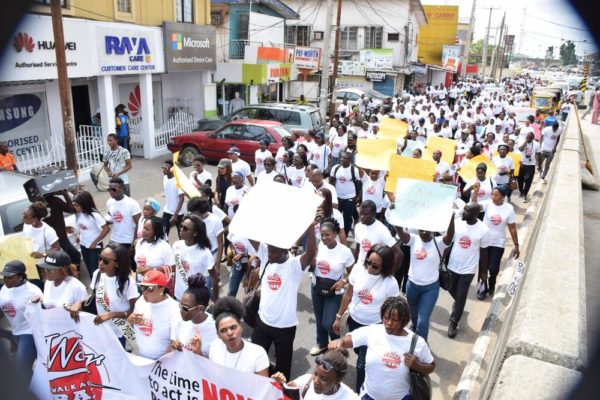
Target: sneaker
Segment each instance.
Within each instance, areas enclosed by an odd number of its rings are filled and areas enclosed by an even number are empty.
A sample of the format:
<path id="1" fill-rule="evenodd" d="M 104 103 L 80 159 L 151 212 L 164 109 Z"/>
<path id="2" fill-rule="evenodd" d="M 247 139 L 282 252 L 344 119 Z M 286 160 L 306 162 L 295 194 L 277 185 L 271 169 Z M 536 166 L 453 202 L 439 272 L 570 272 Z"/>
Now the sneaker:
<path id="1" fill-rule="evenodd" d="M 545 178 L 541 178 L 541 182 L 544 184 L 547 184 L 547 182 Z"/>
<path id="2" fill-rule="evenodd" d="M 454 338 L 457 334 L 457 325 L 451 322 L 448 328 L 447 334 L 449 338 Z"/>
<path id="3" fill-rule="evenodd" d="M 529 203 L 529 199 L 528 196 L 524 196 L 524 198 L 523 202 L 525 203 Z"/>
<path id="4" fill-rule="evenodd" d="M 493 297 L 495 290 L 495 288 L 489 288 L 488 290 L 488 294 Z"/>
<path id="5" fill-rule="evenodd" d="M 484 300 L 486 296 L 486 292 L 478 292 L 477 295 L 478 300 Z"/>
<path id="6" fill-rule="evenodd" d="M 327 346 L 326 346 L 323 348 L 321 348 L 317 346 L 313 346 L 310 351 L 310 355 L 313 356 L 317 356 L 326 352 L 327 350 Z"/>

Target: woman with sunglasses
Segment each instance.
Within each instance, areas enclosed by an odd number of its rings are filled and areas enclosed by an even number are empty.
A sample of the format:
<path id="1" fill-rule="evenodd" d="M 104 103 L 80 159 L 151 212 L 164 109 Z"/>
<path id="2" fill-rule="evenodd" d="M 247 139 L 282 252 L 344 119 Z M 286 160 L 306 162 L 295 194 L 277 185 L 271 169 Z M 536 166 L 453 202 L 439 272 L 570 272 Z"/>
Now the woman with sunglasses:
<path id="1" fill-rule="evenodd" d="M 367 348 L 366 369 L 366 378 L 359 394 L 360 400 L 388 399 L 411 400 L 409 373 L 411 369 L 423 375 L 430 375 L 435 368 L 435 362 L 427 344 L 422 338 L 417 336 L 415 348 L 412 354 L 410 353 L 411 343 L 415 334 L 404 328 L 410 320 L 409 306 L 405 299 L 399 296 L 387 298 L 380 308 L 380 318 L 384 322 L 360 328 L 351 332 L 341 339 L 334 341 L 329 344 L 330 349 L 359 347 L 363 346 Z"/>
<path id="2" fill-rule="evenodd" d="M 110 231 L 109 226 L 98 211 L 93 198 L 91 194 L 85 190 L 77 194 L 74 199 L 72 204 L 76 212 L 76 224 L 79 230 L 77 240 L 79 244 L 83 259 L 88 271 L 90 278 L 98 268 L 98 258 L 102 250 L 102 241 Z"/>
<path id="3" fill-rule="evenodd" d="M 135 254 L 134 259 L 137 265 L 136 271 L 138 276 L 138 282 L 140 282 L 144 274 L 151 269 L 160 269 L 166 276 L 168 281 L 172 281 L 172 270 L 171 266 L 174 264 L 172 248 L 165 239 L 164 229 L 160 218 L 156 217 L 152 217 L 143 224 L 142 239 L 137 242 L 135 248 Z"/>
<path id="4" fill-rule="evenodd" d="M 133 312 L 129 316 L 127 320 L 134 328 L 138 350 L 140 356 L 155 360 L 167 353 L 171 349 L 170 342 L 176 338 L 174 333 L 181 320 L 180 312 L 178 303 L 170 297 L 167 287 L 167 279 L 164 273 L 158 270 L 150 270 L 144 274 L 141 284 L 142 294 L 136 302 Z"/>
<path id="5" fill-rule="evenodd" d="M 180 351 L 184 348 L 204 357 L 208 357 L 209 351 L 211 344 L 217 337 L 215 322 L 211 315 L 205 311 L 210 301 L 210 296 L 203 274 L 196 274 L 189 277 L 188 286 L 181 298 L 179 305 L 182 321 L 177 327 L 175 333 L 175 339 L 171 343 L 171 348 Z"/>
<path id="6" fill-rule="evenodd" d="M 244 309 L 240 301 L 232 297 L 223 297 L 216 302 L 213 308 L 213 315 L 218 336 L 220 340 L 213 341 L 210 347 L 209 354 L 209 358 L 214 362 L 225 367 L 249 373 L 254 373 L 266 377 L 268 376 L 269 360 L 267 353 L 262 347 L 253 343 L 246 341 L 242 338 L 243 330 L 242 320 L 244 315 Z"/>
<path id="7" fill-rule="evenodd" d="M 359 400 L 358 395 L 351 390 L 343 381 L 346 375 L 348 365 L 347 361 L 348 355 L 347 349 L 328 350 L 323 356 L 318 356 L 315 360 L 315 368 L 312 374 L 306 374 L 299 377 L 292 381 L 287 383 L 287 387 L 299 387 L 303 400 Z M 271 377 L 282 384 L 285 384 L 285 377 L 279 372 Z"/>
<path id="8" fill-rule="evenodd" d="M 322 220 L 329 219 L 336 220 L 338 229 L 336 232 L 340 243 L 347 246 L 347 240 L 344 229 L 344 221 L 342 213 L 338 209 L 333 207 L 333 197 L 331 191 L 327 188 L 322 188 L 317 190 L 317 194 L 323 198 L 323 203 L 317 208 L 317 217 Z M 320 240 L 320 229 L 318 224 L 315 223 L 317 239 Z"/>
<path id="9" fill-rule="evenodd" d="M 350 332 L 362 327 L 381 323 L 380 307 L 386 299 L 392 296 L 398 296 L 400 292 L 398 284 L 394 276 L 394 252 L 388 245 L 376 244 L 370 248 L 366 255 L 364 266 L 356 265 L 348 277 L 349 282 L 333 326 L 333 330 L 338 336 L 340 332 L 340 322 L 343 315 L 348 311 L 348 325 Z M 359 346 L 354 350 L 358 354 L 357 367 L 356 391 L 359 391 L 365 378 L 365 365 L 367 353 L 367 346 Z"/>
<path id="10" fill-rule="evenodd" d="M 207 235 L 205 224 L 199 216 L 192 214 L 188 214 L 183 218 L 180 233 L 181 239 L 173 244 L 174 261 L 175 269 L 175 297 L 180 300 L 189 286 L 188 278 L 196 274 L 209 275 L 212 282 L 212 291 L 211 295 L 214 299 L 218 298 L 219 278 L 214 267 L 215 260 L 211 252 L 211 243 Z"/>
<path id="11" fill-rule="evenodd" d="M 127 326 L 113 322 L 124 322 L 133 310 L 137 299 L 139 295 L 131 268 L 129 250 L 122 245 L 110 242 L 101 252 L 99 258 L 99 269 L 95 271 L 91 279 L 90 288 L 97 291 L 95 297 L 98 314 L 94 319 L 96 325 L 108 322 L 124 347 L 125 343 L 123 331 Z"/>
<path id="12" fill-rule="evenodd" d="M 23 217 L 24 226 L 23 227 L 23 235 L 27 237 L 31 237 L 33 243 L 31 256 L 35 258 L 44 258 L 48 252 L 60 250 L 59 239 L 55 230 L 42 220 L 48 216 L 47 207 L 45 203 L 37 200 L 24 210 Z"/>
<path id="13" fill-rule="evenodd" d="M 219 161 L 217 166 L 217 170 L 216 185 L 215 189 L 214 198 L 220 208 L 225 212 L 227 212 L 227 207 L 225 203 L 226 194 L 227 190 L 232 184 L 232 175 L 233 173 L 231 160 L 224 158 Z"/>

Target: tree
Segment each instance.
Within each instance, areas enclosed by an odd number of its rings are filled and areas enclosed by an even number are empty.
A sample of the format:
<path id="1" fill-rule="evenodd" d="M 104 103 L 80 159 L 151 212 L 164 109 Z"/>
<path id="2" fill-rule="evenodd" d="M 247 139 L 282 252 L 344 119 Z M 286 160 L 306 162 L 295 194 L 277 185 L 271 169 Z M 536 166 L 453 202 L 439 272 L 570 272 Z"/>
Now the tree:
<path id="1" fill-rule="evenodd" d="M 484 39 L 481 39 L 472 43 L 471 43 L 469 51 L 469 63 L 480 63 L 483 57 Z M 487 56 L 489 61 L 493 52 L 494 46 L 488 42 L 488 49 Z"/>
<path id="2" fill-rule="evenodd" d="M 545 58 L 550 60 L 554 59 L 554 46 L 549 46 L 546 51 L 546 56 Z"/>
<path id="3" fill-rule="evenodd" d="M 577 60 L 575 52 L 575 43 L 571 39 L 561 44 L 560 49 L 560 57 L 562 61 L 563 66 L 575 64 L 577 63 Z"/>

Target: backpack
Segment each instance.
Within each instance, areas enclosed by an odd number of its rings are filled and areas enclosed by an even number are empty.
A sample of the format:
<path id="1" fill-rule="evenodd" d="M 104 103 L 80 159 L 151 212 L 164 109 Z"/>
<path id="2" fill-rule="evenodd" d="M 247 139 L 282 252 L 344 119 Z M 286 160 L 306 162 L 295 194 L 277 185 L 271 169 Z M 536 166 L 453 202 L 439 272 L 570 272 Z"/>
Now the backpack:
<path id="1" fill-rule="evenodd" d="M 355 199 L 357 203 L 361 203 L 362 201 L 362 182 L 360 179 L 356 179 L 355 171 L 355 167 L 354 164 L 351 164 L 351 179 L 354 184 L 356 196 Z M 336 175 L 338 171 L 341 166 L 341 164 L 337 164 L 333 169 L 330 176 L 334 179 L 336 179 Z"/>

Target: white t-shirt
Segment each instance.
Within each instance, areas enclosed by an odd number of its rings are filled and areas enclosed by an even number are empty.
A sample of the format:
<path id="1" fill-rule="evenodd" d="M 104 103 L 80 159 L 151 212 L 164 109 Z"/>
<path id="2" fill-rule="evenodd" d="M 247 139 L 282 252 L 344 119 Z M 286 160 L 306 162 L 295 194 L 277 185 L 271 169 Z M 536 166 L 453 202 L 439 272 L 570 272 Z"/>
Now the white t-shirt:
<path id="1" fill-rule="evenodd" d="M 347 134 L 342 134 L 344 135 L 340 136 L 337 133 L 333 136 L 332 136 L 330 140 L 331 144 L 331 151 L 332 157 L 337 158 L 340 156 L 340 152 L 347 146 Z"/>
<path id="2" fill-rule="evenodd" d="M 91 216 L 82 212 L 76 214 L 76 224 L 79 231 L 80 241 L 80 245 L 89 248 L 91 244 L 100 234 L 104 225 L 106 225 L 106 221 L 104 219 L 99 213 L 94 211 Z M 101 243 L 98 243 L 98 247 L 100 247 Z"/>
<path id="3" fill-rule="evenodd" d="M 169 243 L 162 239 L 160 239 L 153 243 L 143 240 L 137 241 L 135 248 L 135 261 L 138 266 L 149 268 L 158 268 L 164 266 L 169 266 L 174 265 L 173 252 Z M 141 282 L 141 276 L 139 273 L 138 276 Z"/>
<path id="4" fill-rule="evenodd" d="M 191 172 L 189 178 L 193 185 L 198 189 L 203 185 L 209 180 L 212 182 L 212 174 L 208 171 L 205 168 L 201 173 L 197 173 L 195 170 Z M 196 178 L 202 184 L 200 185 L 196 182 Z"/>
<path id="5" fill-rule="evenodd" d="M 308 383 L 309 384 L 308 389 L 305 394 L 302 398 L 304 400 L 358 400 L 359 398 L 357 394 L 345 384 L 342 382 L 337 390 L 334 394 L 330 395 L 320 394 L 316 394 L 314 390 L 314 384 L 311 380 L 313 374 L 306 374 L 297 378 L 293 381 L 300 389 L 301 394 Z"/>
<path id="6" fill-rule="evenodd" d="M 117 276 L 109 277 L 104 274 L 102 274 L 98 283 L 98 286 L 104 287 L 103 294 L 104 303 L 108 306 L 109 310 L 105 310 L 98 296 L 96 296 L 96 305 L 99 314 L 105 312 L 128 312 L 130 308 L 129 300 L 138 298 L 139 294 L 137 288 L 134 275 L 130 275 L 128 282 L 125 284 L 122 296 L 118 290 Z M 112 320 L 110 320 L 104 323 L 109 324 L 117 336 L 117 337 L 121 337 L 123 334 L 114 324 Z M 90 283 L 90 288 L 94 290 L 97 277 L 99 270 L 95 270 Z"/>
<path id="7" fill-rule="evenodd" d="M 268 181 L 272 181 L 278 174 L 276 170 L 273 170 L 269 173 L 266 172 L 266 170 L 264 170 L 258 174 L 257 177 L 257 181 L 260 180 Z"/>
<path id="8" fill-rule="evenodd" d="M 248 239 L 235 234 L 230 232 L 227 237 L 234 251 L 234 255 L 241 254 L 242 255 L 239 261 L 241 263 L 247 263 L 250 256 L 254 255 L 256 252 L 254 248 Z"/>
<path id="9" fill-rule="evenodd" d="M 218 237 L 223 231 L 223 225 L 222 220 L 223 219 L 212 213 L 209 213 L 206 218 L 202 219 L 205 224 L 207 235 L 211 243 L 211 251 L 215 251 L 218 247 Z"/>
<path id="10" fill-rule="evenodd" d="M 510 171 L 514 169 L 514 163 L 512 159 L 508 155 L 502 158 L 498 155 L 493 157 L 492 162 L 496 167 L 498 172 L 494 175 L 494 179 L 498 185 L 504 185 L 509 183 L 510 177 Z M 500 173 L 508 173 L 505 175 L 500 175 Z"/>
<path id="11" fill-rule="evenodd" d="M 210 250 L 206 248 L 201 248 L 197 245 L 187 246 L 184 240 L 179 240 L 173 244 L 173 264 L 175 264 L 175 257 L 178 252 L 181 256 L 181 263 L 183 268 L 187 273 L 187 277 L 197 274 L 208 275 L 208 271 L 214 267 L 215 261 L 213 256 Z M 178 266 L 176 264 L 175 269 L 175 297 L 180 299 L 186 289 L 187 291 L 188 285 L 182 275 Z"/>
<path id="12" fill-rule="evenodd" d="M 536 154 L 540 152 L 540 144 L 534 140 L 530 143 L 525 143 L 525 147 L 521 153 L 522 154 L 521 163 L 523 165 L 536 165 Z"/>
<path id="13" fill-rule="evenodd" d="M 135 303 L 134 313 L 142 314 L 143 321 L 142 324 L 133 324 L 140 356 L 155 360 L 166 354 L 171 341 L 177 338 L 175 331 L 181 320 L 181 316 L 178 303 L 170 297 L 158 303 L 148 303 L 142 295 Z"/>
<path id="14" fill-rule="evenodd" d="M 244 185 L 238 189 L 233 185 L 232 185 L 227 188 L 225 199 L 225 203 L 228 207 L 228 215 L 231 219 L 235 214 L 234 210 L 235 206 L 239 205 L 244 195 L 248 192 L 249 188 Z"/>
<path id="15" fill-rule="evenodd" d="M 516 217 L 513 206 L 506 202 L 499 206 L 495 205 L 492 200 L 488 200 L 480 203 L 485 213 L 484 219 L 483 221 L 489 230 L 490 247 L 491 246 L 504 248 L 506 236 L 506 232 L 505 232 L 507 224 L 512 224 L 516 222 Z"/>
<path id="16" fill-rule="evenodd" d="M 275 158 L 276 160 L 276 169 L 277 171 L 281 170 L 281 169 L 283 165 L 283 159 L 285 152 L 286 154 L 288 150 L 286 150 L 282 145 L 277 151 Z"/>
<path id="17" fill-rule="evenodd" d="M 487 178 L 483 180 L 485 181 L 480 181 L 480 188 L 477 195 L 478 202 L 490 199 L 491 198 L 491 194 L 493 190 L 497 185 L 495 181 L 491 178 Z M 477 180 L 478 182 L 478 178 L 474 178 L 468 182 L 464 189 L 465 192 L 472 187 Z"/>
<path id="18" fill-rule="evenodd" d="M 348 310 L 351 318 L 362 325 L 369 325 L 381 322 L 380 313 L 380 307 L 386 299 L 392 296 L 398 296 L 400 292 L 398 284 L 395 278 L 391 276 L 384 277 L 380 275 L 373 275 L 369 274 L 367 269 L 361 264 L 357 264 L 352 270 L 349 277 L 349 282 L 353 287 L 353 295 Z"/>
<path id="19" fill-rule="evenodd" d="M 121 200 L 118 201 L 112 198 L 107 200 L 107 210 L 112 219 L 111 240 L 117 243 L 128 244 L 133 242 L 135 234 L 135 221 L 133 217 L 141 214 L 141 210 L 139 204 L 133 199 L 125 195 Z"/>
<path id="20" fill-rule="evenodd" d="M 300 187 L 305 179 L 306 177 L 305 168 L 301 168 L 299 169 L 294 166 L 291 167 L 287 169 L 287 174 L 290 184 L 295 187 Z"/>
<path id="21" fill-rule="evenodd" d="M 63 307 L 66 304 L 71 305 L 79 301 L 85 301 L 88 296 L 85 286 L 77 279 L 73 277 L 68 277 L 63 280 L 59 286 L 55 286 L 54 281 L 45 281 L 43 295 L 43 305 L 47 308 Z"/>
<path id="22" fill-rule="evenodd" d="M 370 200 L 374 202 L 378 213 L 381 212 L 382 208 L 384 189 L 385 185 L 385 181 L 384 177 L 381 177 L 375 181 L 372 180 L 369 175 L 365 173 L 361 179 L 363 183 L 362 190 L 362 201 Z"/>
<path id="23" fill-rule="evenodd" d="M 325 181 L 323 181 L 321 186 L 317 189 L 311 182 L 305 181 L 305 184 L 301 187 L 304 189 L 309 190 L 314 193 L 317 193 L 317 191 L 324 188 L 328 189 L 331 193 L 332 197 L 332 202 L 333 206 L 338 204 L 338 199 L 337 192 L 334 186 L 329 183 Z"/>
<path id="24" fill-rule="evenodd" d="M 434 237 L 430 242 L 423 242 L 420 236 L 415 234 L 410 234 L 410 240 L 408 244 L 410 247 L 410 260 L 409 279 L 414 283 L 422 286 L 431 284 L 435 282 L 439 279 L 439 274 L 440 254 L 443 255 L 444 250 L 448 247 L 443 241 L 442 236 Z M 437 250 L 435 245 L 437 243 Z"/>
<path id="25" fill-rule="evenodd" d="M 180 197 L 184 192 L 177 185 L 175 177 L 169 179 L 166 175 L 163 178 L 163 185 L 166 202 L 164 208 L 164 212 L 170 214 L 174 214 L 177 208 Z M 185 208 L 182 206 L 179 211 L 178 215 L 183 215 L 185 212 Z"/>
<path id="26" fill-rule="evenodd" d="M 344 228 L 344 223 L 343 216 L 340 211 L 335 208 L 332 208 L 332 215 L 328 218 L 333 218 L 338 224 L 339 225 L 339 229 L 343 230 Z M 321 238 L 321 231 L 320 233 L 321 224 L 319 223 L 320 224 L 315 224 L 315 234 L 317 239 L 320 240 Z"/>
<path id="27" fill-rule="evenodd" d="M 376 220 L 370 225 L 366 225 L 362 223 L 356 224 L 354 233 L 355 237 L 355 243 L 360 246 L 357 264 L 362 265 L 366 257 L 367 253 L 374 244 L 383 244 L 391 247 L 391 246 L 395 245 L 396 241 L 392 236 L 386 226 L 378 220 Z"/>
<path id="28" fill-rule="evenodd" d="M 356 195 L 355 184 L 352 178 L 352 168 L 354 171 L 354 177 L 357 181 L 361 179 L 359 174 L 359 170 L 355 166 L 351 165 L 347 167 L 343 167 L 340 163 L 339 167 L 337 164 L 332 170 L 332 175 L 335 179 L 335 186 L 338 198 L 341 199 L 353 199 Z"/>
<path id="29" fill-rule="evenodd" d="M 300 261 L 300 256 L 294 257 L 290 255 L 287 261 L 281 264 L 273 263 L 269 263 L 266 266 L 266 271 L 261 281 L 261 296 L 258 314 L 263 322 L 271 327 L 284 328 L 295 326 L 298 324 L 297 311 L 297 305 L 298 289 L 302 278 L 305 272 L 302 268 Z M 262 261 L 268 259 L 266 245 L 261 244 L 258 251 L 258 256 L 261 261 L 261 275 L 265 267 L 266 262 Z"/>
<path id="30" fill-rule="evenodd" d="M 206 313 L 207 317 L 201 324 L 196 324 L 191 321 L 185 321 L 181 320 L 177 326 L 175 332 L 175 336 L 183 345 L 186 349 L 191 350 L 189 343 L 192 337 L 194 337 L 197 333 L 201 340 L 201 351 L 204 356 L 208 357 L 210 348 L 213 341 L 217 340 L 220 341 L 217 335 L 215 324 L 215 322 L 211 314 Z"/>
<path id="31" fill-rule="evenodd" d="M 258 148 L 255 152 L 255 173 L 257 176 L 260 172 L 264 171 L 264 160 L 269 157 L 272 157 L 272 153 L 268 150 L 262 151 Z"/>
<path id="32" fill-rule="evenodd" d="M 214 340 L 211 345 L 209 351 L 209 359 L 214 362 L 222 366 L 243 372 L 254 373 L 261 371 L 269 367 L 269 359 L 265 350 L 260 346 L 244 340 L 244 347 L 238 353 L 231 353 L 227 350 L 226 346 L 222 340 Z"/>
<path id="33" fill-rule="evenodd" d="M 329 165 L 328 158 L 331 153 L 330 149 L 327 145 L 323 144 L 320 146 L 314 146 L 312 154 L 312 163 L 316 164 L 320 170 L 324 171 Z"/>
<path id="34" fill-rule="evenodd" d="M 33 227 L 33 225 L 24 224 L 22 232 L 24 236 L 32 238 L 32 252 L 46 252 L 51 249 L 52 244 L 58 241 L 58 237 L 54 229 L 48 225 L 44 222 L 42 222 L 42 226 L 38 228 Z"/>
<path id="35" fill-rule="evenodd" d="M 323 242 L 320 242 L 318 246 L 318 250 L 315 261 L 317 262 L 314 271 L 314 275 L 320 277 L 338 280 L 342 278 L 346 269 L 350 267 L 354 264 L 354 257 L 351 250 L 349 248 L 338 242 L 333 249 L 328 248 Z"/>
<path id="36" fill-rule="evenodd" d="M 449 164 L 442 160 L 440 160 L 436 165 L 436 169 L 435 178 L 436 182 L 438 182 L 442 181 L 442 178 L 444 174 L 449 172 L 450 170 Z"/>
<path id="37" fill-rule="evenodd" d="M 454 245 L 451 251 L 448 266 L 448 268 L 458 274 L 475 274 L 478 268 L 480 255 L 480 248 L 486 248 L 490 246 L 490 239 L 489 230 L 484 223 L 478 220 L 474 225 L 469 225 L 464 221 L 455 221 Z"/>
<path id="38" fill-rule="evenodd" d="M 388 335 L 383 324 L 379 324 L 360 328 L 350 333 L 354 347 L 367 346 L 368 348 L 366 359 L 364 390 L 360 394 L 361 398 L 366 392 L 373 398 L 379 400 L 395 400 L 402 399 L 410 393 L 410 386 L 409 369 L 404 362 L 404 354 L 410 351 L 411 343 L 414 333 L 410 332 L 405 336 Z M 431 364 L 434 360 L 429 348 L 423 338 L 419 337 L 415 346 L 414 355 L 421 363 Z"/>
<path id="39" fill-rule="evenodd" d="M 245 177 L 247 177 L 251 175 L 252 174 L 250 166 L 247 162 L 239 158 L 236 162 L 232 162 L 232 172 L 234 173 L 238 171 L 242 172 Z"/>
<path id="40" fill-rule="evenodd" d="M 5 285 L 0 290 L 0 308 L 8 320 L 11 326 L 13 335 L 32 334 L 31 329 L 24 315 L 26 305 L 33 297 L 42 297 L 42 292 L 37 286 L 27 281 L 25 283 L 17 287 L 9 288 Z"/>
<path id="41" fill-rule="evenodd" d="M 228 217 L 226 213 L 218 206 L 214 204 L 212 206 L 212 214 L 216 215 L 222 222 L 226 217 Z"/>
<path id="42" fill-rule="evenodd" d="M 543 139 L 541 145 L 541 151 L 551 152 L 555 149 L 558 139 L 561 133 L 561 127 L 555 132 L 552 127 L 548 126 L 542 130 L 541 134 L 543 135 Z"/>

